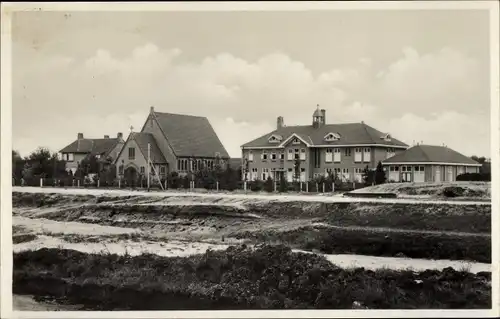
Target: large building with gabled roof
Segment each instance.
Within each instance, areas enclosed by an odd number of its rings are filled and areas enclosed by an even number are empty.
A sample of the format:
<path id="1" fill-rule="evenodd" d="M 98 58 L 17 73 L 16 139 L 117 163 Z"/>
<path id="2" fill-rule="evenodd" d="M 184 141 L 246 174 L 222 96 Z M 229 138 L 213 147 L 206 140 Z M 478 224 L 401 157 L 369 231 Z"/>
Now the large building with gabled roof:
<path id="1" fill-rule="evenodd" d="M 211 168 L 218 162 L 222 165 L 229 160 L 229 155 L 206 117 L 158 112 L 152 106 L 150 112 L 140 132 L 131 132 L 115 162 L 119 176 L 136 176 L 147 173 L 148 153 L 152 167 L 151 173 L 163 177 L 169 173 L 176 171 L 182 175 L 196 171 L 202 167 Z"/>
<path id="2" fill-rule="evenodd" d="M 300 180 L 305 181 L 331 174 L 335 174 L 344 181 L 361 181 L 363 169 L 367 166 L 373 169 L 379 162 L 406 150 L 409 146 L 386 132 L 382 132 L 364 123 L 326 124 L 326 110 L 318 107 L 312 114 L 312 121 L 311 125 L 285 126 L 283 117 L 278 117 L 276 129 L 241 146 L 242 150 L 242 160 L 248 170 L 246 178 L 250 180 L 263 180 L 269 178 L 278 179 L 283 175 L 288 181 L 292 181 L 297 176 L 294 165 L 297 160 L 300 164 Z"/>

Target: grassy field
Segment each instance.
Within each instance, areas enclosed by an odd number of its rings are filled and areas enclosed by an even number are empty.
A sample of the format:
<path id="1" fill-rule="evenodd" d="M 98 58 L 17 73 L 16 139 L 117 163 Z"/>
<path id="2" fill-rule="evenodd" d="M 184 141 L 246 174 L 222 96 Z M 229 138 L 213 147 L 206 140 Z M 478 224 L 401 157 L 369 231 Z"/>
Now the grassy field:
<path id="1" fill-rule="evenodd" d="M 450 269 L 417 273 L 410 271 L 397 272 L 388 270 L 342 269 L 333 265 L 325 259 L 313 254 L 294 253 L 286 246 L 263 246 L 253 249 L 242 247 L 230 247 L 227 251 L 211 252 L 186 258 L 166 258 L 153 255 L 129 256 L 85 254 L 70 250 L 46 249 L 14 254 L 14 293 L 51 296 L 64 302 L 84 305 L 85 309 L 104 310 L 252 309 L 345 309 L 358 308 L 381 309 L 442 308 L 491 308 L 491 299 L 489 283 L 490 273 L 472 274 L 464 271 L 460 272 Z"/>
<path id="2" fill-rule="evenodd" d="M 81 305 L 86 309 L 118 310 L 122 309 L 145 310 L 192 309 L 353 308 L 487 308 L 490 302 L 489 274 L 482 272 L 491 261 L 491 205 L 478 203 L 382 202 L 333 202 L 267 199 L 182 196 L 112 195 L 79 195 L 13 192 L 14 293 L 43 298 L 70 305 Z M 342 254 L 342 268 L 361 255 L 366 269 L 343 269 L 336 266 L 336 256 L 322 254 Z M 418 262 L 418 269 L 429 269 L 419 273 L 403 269 L 413 261 Z M 444 260 L 470 261 L 476 272 L 455 262 Z M 226 247 L 245 242 L 248 248 Z M 313 252 L 308 254 L 292 252 L 290 248 Z M 251 249 L 264 243 L 263 248 Z"/>

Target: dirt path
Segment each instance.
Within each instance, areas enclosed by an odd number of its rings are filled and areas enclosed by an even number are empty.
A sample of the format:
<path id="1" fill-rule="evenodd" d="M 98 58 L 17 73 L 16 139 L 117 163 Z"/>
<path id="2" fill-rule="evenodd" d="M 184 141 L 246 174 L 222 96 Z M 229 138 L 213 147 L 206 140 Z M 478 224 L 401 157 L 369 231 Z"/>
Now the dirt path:
<path id="1" fill-rule="evenodd" d="M 169 196 L 181 197 L 185 196 L 189 197 L 220 198 L 226 198 L 247 200 L 252 199 L 256 200 L 288 202 L 293 201 L 336 203 L 350 203 L 357 202 L 380 203 L 395 203 L 418 204 L 426 203 L 431 204 L 466 205 L 491 205 L 491 202 L 477 201 L 456 201 L 434 200 L 396 199 L 386 199 L 358 198 L 324 195 L 263 195 L 250 193 L 246 194 L 207 193 L 183 192 L 168 191 L 164 192 L 157 191 L 155 192 L 109 189 L 60 188 L 21 187 L 17 186 L 12 188 L 12 192 L 33 193 L 49 193 L 83 195 L 92 195 L 97 196 L 102 195 L 125 196 L 171 197 Z"/>
<path id="2" fill-rule="evenodd" d="M 37 301 L 31 296 L 27 295 L 20 295 L 12 294 L 13 308 L 14 311 L 73 311 L 78 310 L 82 307 L 78 305 L 64 305 L 52 303 Z"/>

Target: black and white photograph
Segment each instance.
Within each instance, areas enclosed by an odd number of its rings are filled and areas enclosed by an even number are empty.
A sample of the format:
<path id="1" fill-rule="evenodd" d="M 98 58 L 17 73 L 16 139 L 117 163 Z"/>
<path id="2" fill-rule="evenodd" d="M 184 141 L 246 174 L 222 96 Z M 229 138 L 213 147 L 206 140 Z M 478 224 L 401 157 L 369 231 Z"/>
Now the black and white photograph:
<path id="1" fill-rule="evenodd" d="M 2 318 L 78 318 L 181 317 L 217 317 L 456 316 L 499 316 L 500 293 L 499 270 L 499 170 L 498 1 L 227 2 L 89 3 L 2 3 L 1 163 L 2 173 Z"/>

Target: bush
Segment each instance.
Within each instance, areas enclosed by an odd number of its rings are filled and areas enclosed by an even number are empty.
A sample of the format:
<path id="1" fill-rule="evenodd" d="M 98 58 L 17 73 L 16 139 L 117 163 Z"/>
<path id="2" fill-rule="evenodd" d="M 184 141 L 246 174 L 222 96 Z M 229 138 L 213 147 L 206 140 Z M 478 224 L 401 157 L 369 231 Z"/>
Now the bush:
<path id="1" fill-rule="evenodd" d="M 248 186 L 250 190 L 255 192 L 262 191 L 264 188 L 264 182 L 260 180 L 256 180 L 248 182 Z"/>
<path id="2" fill-rule="evenodd" d="M 274 183 L 273 179 L 269 176 L 266 180 L 264 184 L 264 190 L 267 192 L 273 192 L 274 190 Z"/>
<path id="3" fill-rule="evenodd" d="M 244 309 L 350 309 L 356 303 L 372 309 L 435 308 L 491 308 L 491 289 L 485 281 L 492 276 L 488 273 L 477 275 L 448 268 L 442 271 L 430 270 L 422 272 L 381 270 L 373 271 L 360 268 L 345 270 L 314 254 L 295 253 L 285 246 L 261 245 L 252 250 L 244 246 L 230 247 L 225 251 L 208 251 L 204 254 L 183 258 L 169 258 L 146 254 L 134 257 L 113 255 L 86 254 L 71 250 L 48 249 L 44 248 L 37 251 L 27 251 L 14 254 L 13 293 L 64 298 L 73 304 L 82 304 L 92 310 L 131 310 Z"/>
<path id="4" fill-rule="evenodd" d="M 455 197 L 459 197 L 463 196 L 465 191 L 462 187 L 452 186 L 448 186 L 443 189 L 442 194 L 446 197 L 451 197 L 451 198 Z"/>
<path id="5" fill-rule="evenodd" d="M 491 181 L 491 173 L 465 173 L 457 176 L 456 179 L 458 181 Z"/>

